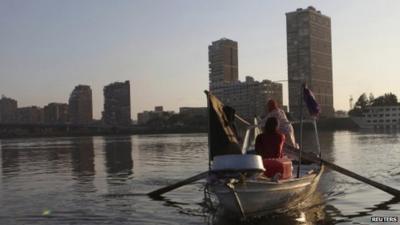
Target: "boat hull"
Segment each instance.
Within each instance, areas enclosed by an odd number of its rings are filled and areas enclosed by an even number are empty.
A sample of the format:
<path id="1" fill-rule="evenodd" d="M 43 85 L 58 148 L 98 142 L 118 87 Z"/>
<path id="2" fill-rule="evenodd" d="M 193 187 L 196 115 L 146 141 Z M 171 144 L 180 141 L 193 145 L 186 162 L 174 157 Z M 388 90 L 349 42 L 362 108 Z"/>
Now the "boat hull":
<path id="1" fill-rule="evenodd" d="M 216 194 L 220 204 L 224 209 L 239 215 L 242 213 L 247 216 L 254 214 L 286 211 L 302 202 L 308 196 L 314 192 L 324 168 L 322 166 L 318 173 L 313 173 L 297 179 L 293 179 L 277 182 L 253 180 L 234 184 L 233 189 L 237 197 L 236 197 L 232 190 L 222 183 L 211 185 L 212 192 Z"/>

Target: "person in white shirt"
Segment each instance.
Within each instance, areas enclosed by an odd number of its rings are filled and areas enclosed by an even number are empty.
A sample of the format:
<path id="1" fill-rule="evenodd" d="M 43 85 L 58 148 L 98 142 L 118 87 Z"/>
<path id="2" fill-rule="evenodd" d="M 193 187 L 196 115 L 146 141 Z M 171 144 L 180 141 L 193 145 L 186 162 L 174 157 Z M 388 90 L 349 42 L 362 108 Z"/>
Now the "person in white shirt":
<path id="1" fill-rule="evenodd" d="M 295 140 L 294 131 L 293 127 L 290 122 L 287 118 L 285 112 L 281 109 L 278 106 L 277 102 L 274 100 L 270 99 L 267 104 L 267 114 L 263 120 L 259 124 L 263 125 L 267 119 L 271 117 L 275 117 L 278 121 L 279 125 L 278 128 L 279 132 L 285 135 L 285 144 L 298 148 L 298 145 Z"/>

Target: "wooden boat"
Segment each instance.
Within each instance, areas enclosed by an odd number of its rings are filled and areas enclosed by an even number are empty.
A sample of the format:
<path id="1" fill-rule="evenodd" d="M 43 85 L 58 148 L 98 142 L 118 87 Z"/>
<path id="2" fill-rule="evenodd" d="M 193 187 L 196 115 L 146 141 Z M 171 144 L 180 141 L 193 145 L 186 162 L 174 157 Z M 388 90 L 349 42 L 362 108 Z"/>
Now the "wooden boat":
<path id="1" fill-rule="evenodd" d="M 257 129 L 257 126 L 248 124 L 249 128 L 246 133 L 242 147 L 237 147 L 239 143 L 235 135 L 237 133 L 231 125 L 233 121 L 229 121 L 230 115 L 225 115 L 225 110 L 223 104 L 214 96 L 206 92 L 208 98 L 210 122 L 209 137 L 209 151 L 210 159 L 209 176 L 207 180 L 207 186 L 210 192 L 216 195 L 220 206 L 227 211 L 244 217 L 254 215 L 275 212 L 283 212 L 296 206 L 312 194 L 316 188 L 324 169 L 322 164 L 313 164 L 296 166 L 299 172 L 288 179 L 281 180 L 262 176 L 264 168 L 260 156 L 254 154 L 250 160 L 247 151 L 249 147 L 249 137 L 250 129 Z"/>
<path id="2" fill-rule="evenodd" d="M 400 190 L 388 186 L 369 179 L 323 159 L 321 155 L 315 119 L 310 121 L 314 126 L 318 156 L 309 152 L 302 152 L 301 141 L 303 120 L 300 121 L 300 149 L 286 146 L 285 152 L 298 157 L 295 176 L 287 172 L 293 170 L 290 166 L 291 161 L 279 159 L 266 159 L 262 160 L 260 156 L 248 153 L 250 128 L 254 128 L 254 133 L 257 134 L 258 125 L 251 124 L 237 116 L 241 121 L 249 125 L 242 146 L 239 146 L 238 135 L 233 121 L 235 117 L 234 108 L 224 106 L 217 98 L 206 91 L 208 99 L 209 121 L 209 170 L 173 184 L 148 193 L 150 197 L 157 199 L 164 193 L 207 177 L 207 182 L 204 190 L 205 198 L 205 205 L 214 207 L 210 197 L 210 192 L 215 194 L 221 206 L 233 216 L 239 215 L 243 217 L 274 212 L 284 212 L 296 206 L 302 206 L 302 202 L 307 203 L 309 199 L 315 197 L 314 192 L 323 173 L 325 166 L 336 171 L 377 188 L 400 199 Z M 316 104 L 311 97 L 308 106 L 311 115 L 319 110 L 312 109 Z M 306 160 L 315 164 L 303 165 L 302 160 Z M 282 172 L 281 180 L 277 175 L 277 171 Z M 274 169 L 274 164 L 280 166 L 279 170 Z M 262 176 L 265 172 L 271 178 Z M 264 165 L 272 169 L 266 171 Z M 310 96 L 305 92 L 305 98 Z"/>
<path id="3" fill-rule="evenodd" d="M 314 192 L 323 173 L 325 166 L 336 171 L 377 188 L 400 199 L 400 190 L 388 186 L 369 179 L 323 159 L 321 155 L 315 119 L 310 121 L 314 126 L 318 156 L 309 152 L 302 152 L 301 141 L 303 120 L 300 121 L 300 149 L 286 146 L 285 152 L 297 157 L 296 176 L 287 172 L 293 170 L 290 166 L 291 161 L 279 159 L 266 159 L 262 160 L 260 156 L 248 153 L 249 145 L 250 129 L 254 129 L 254 134 L 259 133 L 257 120 L 254 126 L 235 115 L 233 108 L 224 106 L 217 98 L 206 91 L 208 101 L 209 119 L 209 170 L 173 184 L 148 193 L 150 197 L 157 199 L 165 193 L 204 178 L 208 178 L 204 192 L 205 196 L 205 205 L 213 206 L 210 200 L 210 192 L 215 194 L 221 206 L 232 215 L 239 215 L 243 217 L 274 212 L 284 212 L 296 206 L 301 206 L 302 201 L 306 203 L 309 198 L 315 197 Z M 239 140 L 234 121 L 235 116 L 248 125 L 243 143 L 240 148 Z M 310 93 L 304 88 L 304 97 L 309 100 L 308 105 L 310 115 L 319 111 L 318 106 Z M 278 177 L 273 164 L 279 165 L 283 180 Z M 315 164 L 303 165 L 302 160 L 306 160 Z M 263 177 L 264 172 L 273 178 Z M 264 165 L 273 169 L 265 171 Z"/>
<path id="4" fill-rule="evenodd" d="M 320 178 L 324 170 L 323 166 L 319 167 L 319 165 L 303 166 L 301 177 L 275 181 L 267 178 L 247 179 L 239 180 L 225 179 L 215 180 L 209 183 L 210 187 L 210 191 L 214 193 L 217 197 L 221 206 L 225 209 L 236 214 L 245 216 L 275 212 L 283 212 L 295 207 L 315 191 Z"/>

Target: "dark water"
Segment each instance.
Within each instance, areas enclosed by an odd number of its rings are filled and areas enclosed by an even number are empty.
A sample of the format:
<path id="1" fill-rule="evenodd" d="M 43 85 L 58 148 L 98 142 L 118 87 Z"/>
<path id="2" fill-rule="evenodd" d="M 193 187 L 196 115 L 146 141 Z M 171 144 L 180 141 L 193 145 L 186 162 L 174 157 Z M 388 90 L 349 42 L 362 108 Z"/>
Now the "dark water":
<path id="1" fill-rule="evenodd" d="M 163 200 L 152 200 L 143 194 L 155 189 L 203 171 L 208 167 L 207 154 L 207 134 L 181 135 L 150 135 L 103 137 L 53 138 L 19 139 L 1 140 L 0 199 L 0 224 L 240 224 L 240 221 L 234 221 L 209 212 L 203 205 L 203 182 L 198 182 L 169 193 Z M 275 215 L 244 222 L 248 224 L 371 224 L 370 216 L 400 216 L 400 205 L 387 194 L 352 179 L 328 170 L 323 177 L 318 191 L 302 208 L 283 215 Z M 400 133 L 336 132 L 325 132 L 320 134 L 323 156 L 327 159 L 351 170 L 393 187 L 400 188 Z M 311 141 L 306 141 L 308 146 L 313 145 Z M 305 139 L 310 140 L 309 134 Z"/>

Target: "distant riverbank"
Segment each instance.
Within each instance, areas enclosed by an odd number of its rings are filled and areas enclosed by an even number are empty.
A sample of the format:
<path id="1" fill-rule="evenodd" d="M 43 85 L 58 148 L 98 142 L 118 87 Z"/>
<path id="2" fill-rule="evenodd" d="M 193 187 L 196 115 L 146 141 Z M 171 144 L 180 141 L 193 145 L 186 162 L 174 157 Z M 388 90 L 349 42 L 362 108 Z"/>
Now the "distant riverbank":
<path id="1" fill-rule="evenodd" d="M 336 130 L 355 130 L 359 129 L 359 127 L 351 118 L 347 117 L 342 117 L 344 118 L 332 118 L 322 119 L 318 120 L 317 125 L 318 129 L 321 130 L 335 131 Z M 305 129 L 309 129 L 313 127 L 312 126 L 305 124 Z M 299 126 L 298 124 L 294 126 L 296 127 L 295 128 Z"/>
<path id="2" fill-rule="evenodd" d="M 138 126 L 126 127 L 123 128 L 119 127 L 84 126 L 77 126 L 59 125 L 55 126 L 43 125 L 10 125 L 0 124 L 0 138 L 14 138 L 37 137 L 51 137 L 74 136 L 92 136 L 115 135 L 124 135 L 147 134 L 160 134 L 183 133 L 207 133 L 208 131 L 207 125 L 200 126 L 196 126 L 157 127 Z M 349 118 L 333 118 L 329 119 L 320 119 L 317 124 L 319 130 L 355 130 L 359 127 Z M 312 128 L 309 125 L 305 124 L 304 128 L 308 129 Z M 299 127 L 295 124 L 295 128 Z"/>
<path id="3" fill-rule="evenodd" d="M 207 133 L 207 127 L 171 127 L 157 128 L 140 126 L 124 127 L 110 127 L 88 126 L 74 126 L 60 125 L 56 126 L 36 125 L 8 125 L 0 124 L 0 138 L 15 138 L 38 137 L 54 137 L 73 136 L 95 136 L 118 135 L 152 134 L 186 133 Z"/>

